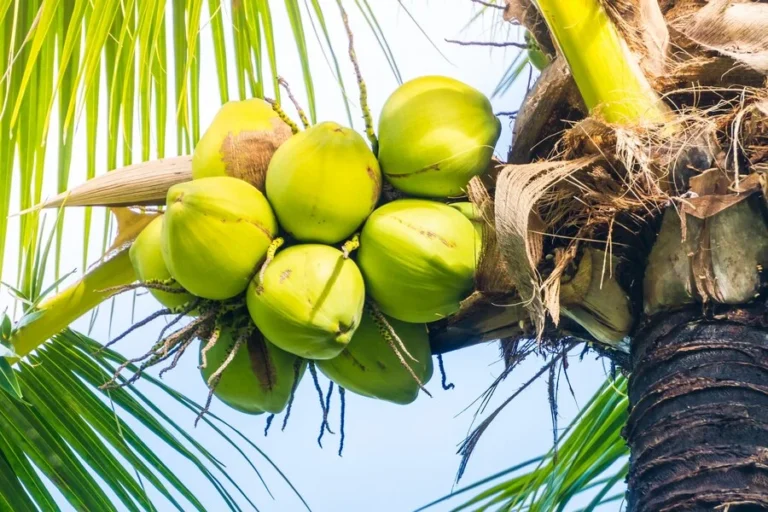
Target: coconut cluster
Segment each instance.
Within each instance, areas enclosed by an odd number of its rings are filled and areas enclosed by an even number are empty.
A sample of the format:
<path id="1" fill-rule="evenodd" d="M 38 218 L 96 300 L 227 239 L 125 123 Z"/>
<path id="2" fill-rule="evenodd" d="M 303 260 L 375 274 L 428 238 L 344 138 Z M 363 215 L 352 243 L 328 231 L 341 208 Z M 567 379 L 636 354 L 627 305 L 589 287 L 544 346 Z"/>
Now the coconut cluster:
<path id="1" fill-rule="evenodd" d="M 202 374 L 220 400 L 245 413 L 280 412 L 285 408 L 309 360 L 331 380 L 348 391 L 405 405 L 413 401 L 433 373 L 427 324 L 453 314 L 472 291 L 483 228 L 472 203 L 452 202 L 464 195 L 469 180 L 487 170 L 501 129 L 487 98 L 473 88 L 450 78 L 432 76 L 415 79 L 398 88 L 387 101 L 380 116 L 377 156 L 359 133 L 333 122 L 320 123 L 294 134 L 268 103 L 256 99 L 225 104 L 198 144 L 193 159 L 193 181 L 173 186 L 168 192 L 166 211 L 140 234 L 130 252 L 139 280 L 157 284 L 149 290 L 168 309 L 198 316 L 187 336 L 199 337 Z M 385 181 L 400 192 L 400 199 L 384 202 L 381 192 Z"/>

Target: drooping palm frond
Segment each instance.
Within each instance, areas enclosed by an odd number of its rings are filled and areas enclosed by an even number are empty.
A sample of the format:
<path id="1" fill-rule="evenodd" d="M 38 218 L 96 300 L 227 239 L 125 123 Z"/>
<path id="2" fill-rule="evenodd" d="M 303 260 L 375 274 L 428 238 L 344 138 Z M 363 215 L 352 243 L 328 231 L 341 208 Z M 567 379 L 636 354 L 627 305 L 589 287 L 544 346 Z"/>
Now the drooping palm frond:
<path id="1" fill-rule="evenodd" d="M 251 466 L 254 474 L 233 478 L 219 460 L 180 426 L 185 419 L 174 420 L 137 389 L 129 387 L 101 391 L 98 387 L 112 377 L 115 366 L 125 361 L 121 356 L 79 333 L 66 330 L 19 365 L 15 372 L 23 399 L 18 400 L 0 391 L 0 499 L 12 510 L 58 510 L 62 504 L 51 495 L 50 484 L 54 485 L 71 505 L 80 510 L 151 510 L 158 508 L 147 492 L 151 487 L 167 500 L 168 506 L 180 510 L 207 510 L 198 497 L 217 495 L 222 508 L 238 510 L 244 505 L 254 507 L 252 488 L 247 494 L 243 483 L 262 477 L 251 458 L 272 463 L 255 445 L 243 443 L 243 437 L 212 415 L 203 418 L 213 430 L 213 435 L 237 450 Z M 199 406 L 150 376 L 143 380 L 152 385 L 154 398 L 163 395 L 188 411 L 189 422 L 200 411 Z M 181 476 L 158 456 L 153 447 L 159 442 L 186 459 L 188 470 Z M 194 471 L 202 475 L 210 486 L 210 491 L 190 487 L 187 480 Z M 297 508 L 303 500 L 297 492 Z"/>
<path id="2" fill-rule="evenodd" d="M 621 500 L 624 494 L 620 484 L 626 478 L 628 449 L 620 433 L 627 419 L 627 380 L 623 376 L 615 380 L 607 380 L 559 437 L 558 444 L 543 456 L 522 463 L 456 491 L 419 509 L 426 510 L 438 504 L 453 500 L 471 491 L 476 491 L 476 495 L 452 509 L 452 512 L 497 510 L 514 511 L 564 511 L 571 501 L 583 493 L 590 493 L 591 501 L 583 510 L 592 510 L 598 505 Z"/>

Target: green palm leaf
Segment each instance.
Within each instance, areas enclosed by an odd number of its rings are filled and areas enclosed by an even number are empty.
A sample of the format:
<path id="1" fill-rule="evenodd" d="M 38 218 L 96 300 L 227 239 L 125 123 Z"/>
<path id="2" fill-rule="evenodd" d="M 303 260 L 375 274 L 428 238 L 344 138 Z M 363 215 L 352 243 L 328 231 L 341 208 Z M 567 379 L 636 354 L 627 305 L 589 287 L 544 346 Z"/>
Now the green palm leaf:
<path id="1" fill-rule="evenodd" d="M 627 380 L 623 376 L 615 380 L 607 380 L 559 437 L 558 445 L 542 456 L 512 467 L 454 492 L 419 509 L 424 510 L 472 491 L 478 494 L 453 508 L 454 512 L 469 510 L 475 511 L 498 510 L 521 511 L 563 511 L 572 500 L 581 494 L 600 488 L 586 510 L 592 510 L 595 506 L 623 498 L 623 492 L 605 498 L 626 476 L 628 450 L 621 435 L 627 416 Z"/>
<path id="2" fill-rule="evenodd" d="M 198 488 L 193 490 L 177 476 L 175 471 L 161 460 L 131 425 L 137 423 L 145 427 L 156 441 L 160 441 L 185 458 L 191 467 L 204 477 L 225 508 L 237 510 L 240 502 L 245 501 L 255 508 L 249 497 L 215 457 L 144 395 L 130 387 L 102 391 L 99 387 L 111 377 L 115 367 L 124 360 L 119 354 L 102 348 L 97 342 L 73 331 L 65 331 L 17 366 L 16 373 L 24 400 L 16 400 L 6 393 L 0 394 L 0 499 L 14 504 L 13 510 L 35 509 L 57 510 L 59 505 L 52 499 L 47 486 L 38 476 L 37 470 L 59 489 L 72 507 L 85 510 L 116 510 L 116 504 L 104 489 L 111 490 L 126 510 L 155 510 L 146 488 L 154 488 L 175 508 L 181 510 L 206 510 L 196 497 L 205 492 Z M 222 440 L 232 446 L 247 460 L 259 480 L 265 482 L 250 459 L 257 455 L 265 456 L 252 442 L 245 451 L 228 433 L 212 422 L 218 422 L 225 428 L 230 428 L 213 415 L 205 419 Z M 190 423 L 201 407 L 150 377 L 145 377 L 145 381 L 189 411 L 186 421 Z M 237 437 L 243 437 L 237 431 L 230 430 Z"/>

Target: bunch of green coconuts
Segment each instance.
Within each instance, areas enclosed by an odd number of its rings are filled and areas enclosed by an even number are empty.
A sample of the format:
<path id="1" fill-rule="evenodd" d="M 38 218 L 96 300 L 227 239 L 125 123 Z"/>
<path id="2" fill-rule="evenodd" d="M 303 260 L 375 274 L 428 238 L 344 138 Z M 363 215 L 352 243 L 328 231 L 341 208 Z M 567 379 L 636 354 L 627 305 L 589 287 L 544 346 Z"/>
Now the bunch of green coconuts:
<path id="1" fill-rule="evenodd" d="M 227 360 L 213 393 L 230 406 L 247 413 L 281 412 L 310 359 L 337 385 L 359 394 L 403 404 L 412 402 L 433 371 L 426 324 L 458 312 L 460 302 L 473 291 L 473 280 L 482 238 L 470 202 L 452 204 L 446 199 L 464 196 L 469 180 L 487 170 L 501 129 L 488 100 L 482 93 L 452 78 L 429 76 L 412 80 L 398 88 L 387 101 L 380 116 L 377 157 L 359 133 L 329 121 L 294 134 L 269 103 L 255 98 L 224 105 L 194 151 L 192 181 L 172 186 L 167 195 L 167 208 L 138 236 L 129 253 L 140 281 L 174 281 L 185 293 L 150 290 L 164 306 L 177 309 L 197 298 L 225 303 L 247 303 L 247 315 L 222 315 L 214 335 L 201 342 L 203 375 L 207 379 Z M 407 197 L 382 204 L 383 179 Z M 232 355 L 235 340 L 245 328 L 248 340 Z"/>

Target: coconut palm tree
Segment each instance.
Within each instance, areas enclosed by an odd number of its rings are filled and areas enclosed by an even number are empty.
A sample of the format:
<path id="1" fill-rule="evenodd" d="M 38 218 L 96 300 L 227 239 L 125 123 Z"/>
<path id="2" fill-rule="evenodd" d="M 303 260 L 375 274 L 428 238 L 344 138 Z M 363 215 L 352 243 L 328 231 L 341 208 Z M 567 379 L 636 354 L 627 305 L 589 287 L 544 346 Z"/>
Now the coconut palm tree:
<path id="1" fill-rule="evenodd" d="M 524 308 L 530 335 L 546 340 L 575 336 L 610 346 L 608 355 L 628 373 L 629 412 L 623 432 L 629 451 L 627 508 L 632 511 L 736 509 L 761 510 L 768 507 L 768 493 L 762 456 L 768 443 L 765 434 L 766 351 L 768 347 L 764 303 L 764 268 L 768 254 L 764 182 L 768 128 L 767 92 L 768 10 L 763 2 L 738 1 L 508 0 L 497 9 L 508 20 L 525 25 L 551 60 L 519 110 L 508 164 L 496 175 L 493 215 L 502 266 Z M 470 501 L 473 505 L 487 499 L 505 509 L 550 505 L 554 498 L 544 490 L 544 501 L 519 490 L 528 476 L 503 483 Z M 482 341 L 492 332 L 515 326 L 497 319 L 510 311 L 480 302 L 467 313 L 468 322 L 448 328 Z M 477 438 L 471 435 L 464 451 L 470 451 Z"/>
<path id="2" fill-rule="evenodd" d="M 474 294 L 456 315 L 430 326 L 433 350 L 438 353 L 500 338 L 508 368 L 536 349 L 550 354 L 541 376 L 563 362 L 566 353 L 585 340 L 629 373 L 600 392 L 554 449 L 524 474 L 496 485 L 468 503 L 556 509 L 588 486 L 602 486 L 592 504 L 615 498 L 607 494 L 626 473 L 631 511 L 768 507 L 763 458 L 767 344 L 762 304 L 763 270 L 768 254 L 763 175 L 768 159 L 768 111 L 765 89 L 768 13 L 764 3 L 742 1 L 508 0 L 504 3 L 478 2 L 525 26 L 549 60 L 518 113 L 509 159 L 469 186 L 469 196 L 489 222 Z M 149 160 L 152 126 L 163 140 L 168 62 L 174 62 L 178 154 L 188 153 L 199 136 L 197 37 L 202 1 L 172 2 L 173 35 L 165 35 L 165 3 L 105 0 L 92 2 L 2 2 L 0 12 L 5 29 L 0 56 L 10 71 L 1 84 L 4 101 L 2 157 L 6 170 L 19 161 L 23 210 L 38 203 L 50 109 L 57 101 L 60 192 L 66 190 L 72 122 L 84 103 L 91 149 L 96 145 L 99 96 L 108 97 L 108 167 L 116 168 L 120 133 L 131 149 L 134 109 L 139 110 L 142 160 Z M 35 212 L 22 220 L 22 262 L 18 291 L 27 311 L 17 325 L 4 327 L 6 344 L 17 356 L 29 356 L 16 372 L 4 363 L 5 388 L 15 396 L 35 397 L 31 357 L 47 357 L 64 335 L 93 347 L 85 338 L 59 330 L 106 298 L 105 288 L 134 280 L 124 251 L 120 250 L 74 285 L 43 301 L 41 269 L 49 244 L 58 255 L 61 239 L 43 242 Z M 268 1 L 232 3 L 235 58 L 240 95 L 264 96 L 262 62 L 269 63 L 274 93 L 279 92 Z M 312 1 L 303 13 L 297 1 L 286 2 L 299 52 L 306 63 L 305 20 L 310 19 L 328 42 L 322 9 Z M 105 199 L 104 188 L 78 190 L 47 205 L 126 204 L 125 195 Z M 225 32 L 218 1 L 210 1 L 219 82 L 226 85 Z M 91 449 L 53 409 L 38 430 L 52 432 L 82 452 Z M 9 455 L 18 443 L 5 442 L 9 485 L 39 486 L 26 465 Z M 461 449 L 467 458 L 495 413 L 478 426 Z M 153 201 L 168 181 L 153 180 L 149 196 L 132 196 L 129 204 Z M 129 243 L 141 224 L 123 217 L 123 241 Z M 627 468 L 610 469 L 625 453 L 622 429 L 631 455 Z M 310 117 L 314 112 L 309 65 L 304 66 Z M 103 58 L 108 92 L 100 91 L 98 75 Z M 5 173 L 3 205 L 7 213 L 11 181 Z M 166 55 L 164 42 L 173 37 L 174 58 Z M 376 30 L 368 3 L 357 2 Z M 80 28 L 84 27 L 86 45 L 80 48 Z M 626 385 L 630 414 L 622 393 Z"/>

